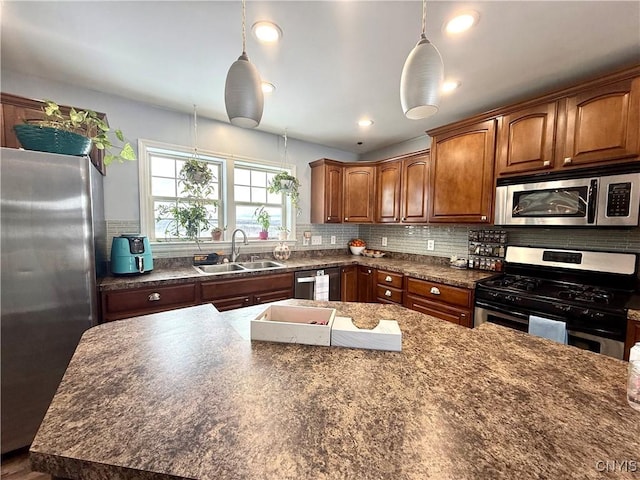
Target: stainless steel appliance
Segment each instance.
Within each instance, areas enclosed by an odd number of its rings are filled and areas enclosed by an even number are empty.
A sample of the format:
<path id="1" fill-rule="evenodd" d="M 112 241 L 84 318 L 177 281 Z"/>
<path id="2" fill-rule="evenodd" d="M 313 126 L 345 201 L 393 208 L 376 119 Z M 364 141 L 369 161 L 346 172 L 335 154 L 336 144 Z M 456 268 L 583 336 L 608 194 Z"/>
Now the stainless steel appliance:
<path id="1" fill-rule="evenodd" d="M 294 298 L 299 299 L 315 299 L 315 282 L 318 275 L 329 275 L 329 301 L 341 301 L 341 276 L 339 267 L 330 267 L 330 268 L 302 271 L 295 272 L 295 277 Z"/>
<path id="2" fill-rule="evenodd" d="M 522 331 L 528 331 L 529 317 L 533 315 L 565 322 L 567 327 L 569 344 L 574 346 L 622 359 L 627 325 L 626 305 L 634 291 L 637 281 L 638 255 L 633 253 L 598 252 L 509 246 L 506 254 L 505 273 L 498 277 L 492 277 L 477 284 L 475 294 L 474 327 L 488 321 Z"/>
<path id="3" fill-rule="evenodd" d="M 495 201 L 495 225 L 592 226 L 638 226 L 640 206 L 640 163 L 627 166 L 604 170 L 582 170 L 569 173 L 564 172 L 498 180 Z"/>
<path id="4" fill-rule="evenodd" d="M 102 177 L 87 158 L 2 148 L 0 157 L 1 195 L 1 265 L 2 285 L 0 302 L 1 308 L 1 395 L 2 453 L 30 445 L 81 336 L 85 330 L 98 322 L 96 276 L 104 270 L 106 245 L 101 240 L 105 238 Z"/>

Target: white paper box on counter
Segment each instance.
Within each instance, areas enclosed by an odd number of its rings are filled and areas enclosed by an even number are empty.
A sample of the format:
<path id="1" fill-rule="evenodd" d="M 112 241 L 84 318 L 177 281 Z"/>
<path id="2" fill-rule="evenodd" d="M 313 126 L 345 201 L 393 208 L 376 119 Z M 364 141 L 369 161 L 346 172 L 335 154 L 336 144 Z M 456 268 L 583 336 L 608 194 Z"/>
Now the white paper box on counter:
<path id="1" fill-rule="evenodd" d="M 393 351 L 402 351 L 402 333 L 396 320 L 380 320 L 379 324 L 374 328 L 370 330 L 366 329 L 361 329 L 355 326 L 350 318 L 344 317 L 335 317 L 331 331 L 331 345 L 334 346 Z"/>
<path id="2" fill-rule="evenodd" d="M 328 308 L 272 305 L 251 321 L 251 339 L 265 341 L 314 345 L 331 346 L 331 328 L 334 321 L 336 310 Z"/>

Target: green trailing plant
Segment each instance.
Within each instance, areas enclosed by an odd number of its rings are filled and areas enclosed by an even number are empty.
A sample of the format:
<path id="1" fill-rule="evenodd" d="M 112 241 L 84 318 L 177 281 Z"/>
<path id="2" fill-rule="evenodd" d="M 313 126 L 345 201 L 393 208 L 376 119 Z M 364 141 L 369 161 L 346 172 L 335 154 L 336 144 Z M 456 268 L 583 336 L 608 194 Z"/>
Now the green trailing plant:
<path id="1" fill-rule="evenodd" d="M 78 134 L 90 138 L 97 149 L 105 151 L 104 164 L 109 165 L 114 161 L 122 162 L 136 160 L 136 156 L 133 148 L 129 142 L 125 141 L 124 135 L 120 129 L 113 129 L 113 133 L 122 146 L 116 147 L 109 136 L 112 130 L 104 119 L 100 118 L 97 113 L 91 110 L 77 110 L 72 107 L 68 114 L 64 114 L 57 103 L 50 100 L 45 100 L 42 109 L 44 115 L 42 120 L 27 120 L 26 123 L 53 128 Z"/>
<path id="2" fill-rule="evenodd" d="M 296 210 L 296 215 L 300 215 L 299 200 L 299 193 L 300 181 L 294 176 L 285 171 L 282 171 L 275 175 L 272 179 L 267 187 L 268 193 L 283 193 L 290 197 L 293 208 Z"/>
<path id="3" fill-rule="evenodd" d="M 182 191 L 185 197 L 179 199 L 175 205 L 169 206 L 161 206 L 158 210 L 158 221 L 169 215 L 174 219 L 168 226 L 165 232 L 166 236 L 184 237 L 199 244 L 201 233 L 210 228 L 212 221 L 210 207 L 216 209 L 219 201 L 208 198 L 213 194 L 215 177 L 205 161 L 200 161 L 196 158 L 191 158 L 185 162 L 179 174 L 178 185 L 182 187 Z"/>
<path id="4" fill-rule="evenodd" d="M 266 209 L 264 205 L 260 207 L 256 208 L 253 215 L 257 223 L 261 226 L 263 231 L 268 231 L 270 224 L 270 214 Z"/>

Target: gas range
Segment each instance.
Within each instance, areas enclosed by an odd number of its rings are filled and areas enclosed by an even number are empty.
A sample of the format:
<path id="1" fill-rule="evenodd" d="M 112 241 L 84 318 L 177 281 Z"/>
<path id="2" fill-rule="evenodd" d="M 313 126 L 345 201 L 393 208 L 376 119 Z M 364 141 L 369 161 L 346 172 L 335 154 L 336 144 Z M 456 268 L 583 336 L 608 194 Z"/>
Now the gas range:
<path id="1" fill-rule="evenodd" d="M 636 254 L 549 249 L 526 247 L 507 247 L 505 274 L 479 282 L 476 287 L 475 300 L 476 306 L 475 325 L 489 321 L 527 332 L 529 316 L 534 315 L 565 322 L 574 345 L 603 353 L 608 349 L 616 350 L 607 354 L 621 358 L 626 334 L 626 305 L 636 286 L 638 258 Z"/>

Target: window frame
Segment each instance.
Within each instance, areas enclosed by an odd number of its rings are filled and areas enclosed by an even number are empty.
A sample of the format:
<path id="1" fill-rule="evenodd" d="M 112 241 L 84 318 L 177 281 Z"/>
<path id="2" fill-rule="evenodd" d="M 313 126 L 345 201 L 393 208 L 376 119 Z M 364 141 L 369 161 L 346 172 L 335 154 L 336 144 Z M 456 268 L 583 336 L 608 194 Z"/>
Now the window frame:
<path id="1" fill-rule="evenodd" d="M 190 241 L 184 239 L 166 240 L 155 238 L 155 220 L 151 185 L 152 177 L 151 173 L 150 156 L 161 150 L 170 155 L 172 151 L 178 156 L 184 156 L 187 160 L 193 153 L 193 148 L 144 139 L 138 139 L 140 220 L 141 234 L 146 235 L 152 244 L 157 247 L 166 246 L 166 250 L 191 250 L 196 246 L 196 242 Z M 198 149 L 198 154 L 203 157 L 221 161 L 221 177 L 219 181 L 220 199 L 221 203 L 219 217 L 222 226 L 226 225 L 229 235 L 236 227 L 236 203 L 234 197 L 234 170 L 236 166 L 259 170 L 276 172 L 285 170 L 295 176 L 295 165 L 286 164 L 221 152 L 216 152 Z M 295 239 L 295 224 L 296 217 L 289 197 L 283 194 L 282 217 L 286 222 L 286 228 L 292 233 L 291 237 Z M 202 240 L 200 244 L 219 246 L 230 243 L 232 239 L 228 236 L 222 241 L 216 241 Z M 250 237 L 248 241 L 268 245 L 270 241 L 276 241 L 278 239 L 260 240 L 256 237 Z M 246 202 L 237 202 L 241 205 Z"/>

